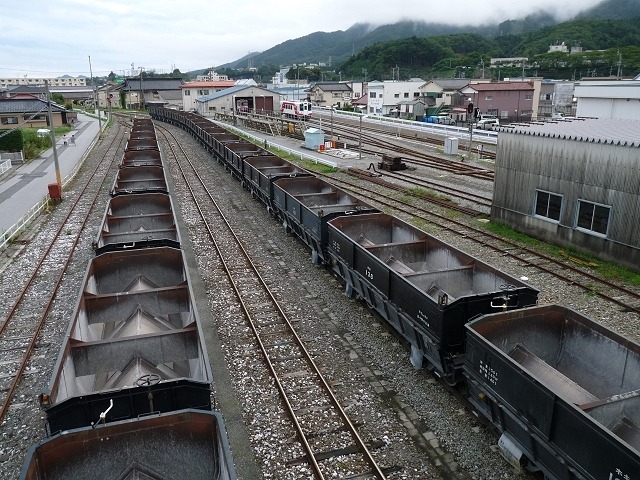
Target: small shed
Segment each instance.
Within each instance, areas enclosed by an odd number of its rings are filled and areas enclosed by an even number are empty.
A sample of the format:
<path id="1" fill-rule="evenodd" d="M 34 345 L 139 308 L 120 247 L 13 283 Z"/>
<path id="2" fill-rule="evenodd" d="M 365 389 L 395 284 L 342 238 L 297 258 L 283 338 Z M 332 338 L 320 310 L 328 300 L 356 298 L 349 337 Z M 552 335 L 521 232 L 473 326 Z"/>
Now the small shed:
<path id="1" fill-rule="evenodd" d="M 309 128 L 304 131 L 305 147 L 310 149 L 317 150 L 324 148 L 324 131 L 320 129 L 316 128 Z"/>

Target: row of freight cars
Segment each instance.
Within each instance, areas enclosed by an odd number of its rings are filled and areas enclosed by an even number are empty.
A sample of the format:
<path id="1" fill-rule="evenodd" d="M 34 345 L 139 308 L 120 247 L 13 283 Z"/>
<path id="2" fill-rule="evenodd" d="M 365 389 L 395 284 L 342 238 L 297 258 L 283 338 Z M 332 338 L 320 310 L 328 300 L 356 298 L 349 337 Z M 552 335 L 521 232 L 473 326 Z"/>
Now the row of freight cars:
<path id="1" fill-rule="evenodd" d="M 536 306 L 538 290 L 429 235 L 398 218 L 380 212 L 370 205 L 196 114 L 155 107 L 150 110 L 152 118 L 179 126 L 196 138 L 204 148 L 266 206 L 267 210 L 311 249 L 313 262 L 325 264 L 345 283 L 347 295 L 361 298 L 411 344 L 411 361 L 416 367 L 425 363 L 450 384 L 458 385 L 467 393 L 469 404 L 496 427 L 501 453 L 516 466 L 536 470 L 553 479 L 629 480 L 640 476 L 640 347 L 572 310 L 558 305 Z"/>
<path id="2" fill-rule="evenodd" d="M 89 263 L 81 291 L 62 346 L 48 391 L 41 395 L 41 404 L 46 414 L 48 438 L 30 448 L 21 473 L 21 479 L 48 480 L 132 478 L 175 478 L 233 480 L 236 475 L 221 414 L 212 409 L 212 376 L 177 225 L 153 122 L 148 119 L 135 119 L 113 186 L 100 231 L 94 244 L 96 255 Z"/>

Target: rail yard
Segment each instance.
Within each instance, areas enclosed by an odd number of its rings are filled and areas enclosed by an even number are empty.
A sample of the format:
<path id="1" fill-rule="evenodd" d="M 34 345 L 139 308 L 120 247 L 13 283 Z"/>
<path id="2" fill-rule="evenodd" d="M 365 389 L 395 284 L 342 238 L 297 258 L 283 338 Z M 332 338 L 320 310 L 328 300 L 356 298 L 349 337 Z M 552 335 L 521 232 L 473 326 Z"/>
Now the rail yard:
<path id="1" fill-rule="evenodd" d="M 639 289 L 603 279 L 589 267 L 543 254 L 538 248 L 489 234 L 482 226 L 490 200 L 491 170 L 483 165 L 433 159 L 399 175 L 361 167 L 322 175 L 284 164 L 276 156 L 190 116 L 192 124 L 208 129 L 203 137 L 171 113 L 153 112 L 155 127 L 170 185 L 180 236 L 164 222 L 153 221 L 162 238 L 183 244 L 194 283 L 199 311 L 207 310 L 202 332 L 212 368 L 211 410 L 223 413 L 238 478 L 314 478 L 464 479 L 534 478 L 529 472 L 518 472 L 500 456 L 491 413 L 461 403 L 460 389 L 448 387 L 464 377 L 463 358 L 447 363 L 462 352 L 458 343 L 433 347 L 442 337 L 432 320 L 419 327 L 393 293 L 353 266 L 334 240 L 327 246 L 301 218 L 302 207 L 327 218 L 318 231 L 328 228 L 333 236 L 348 230 L 338 214 L 332 221 L 326 205 L 336 205 L 354 221 L 359 215 L 393 215 L 399 223 L 389 240 L 377 242 L 372 233 L 357 255 L 394 247 L 392 270 L 408 276 L 424 273 L 425 252 L 446 250 L 459 263 L 437 267 L 451 276 L 471 264 L 480 277 L 493 276 L 489 287 L 474 283 L 469 294 L 456 285 L 447 287 L 445 276 L 433 276 L 440 289 L 433 295 L 441 313 L 458 299 L 486 296 L 499 307 L 490 313 L 510 312 L 537 303 L 567 306 L 593 319 L 597 325 L 637 342 L 640 305 Z M 104 233 L 102 208 L 117 187 L 131 193 L 131 179 L 122 177 L 127 135 L 122 118 L 105 135 L 65 197 L 21 242 L 21 248 L 3 268 L 3 277 L 20 280 L 3 286 L 3 360 L 14 373 L 3 378 L 1 477 L 16 478 L 26 457 L 26 447 L 46 439 L 48 421 L 38 399 L 48 389 L 84 277 L 86 264 L 113 239 L 120 242 L 115 222 Z M 624 474 L 639 464 L 632 438 L 635 420 L 630 412 L 622 417 L 631 436 L 610 454 Z M 484 388 L 471 360 L 466 367 L 476 396 L 502 398 L 499 391 Z M 621 383 L 626 390 L 608 390 L 581 402 L 592 404 L 638 390 L 632 379 Z M 425 249 L 416 259 L 394 236 L 400 233 Z M 154 189 L 159 179 L 150 164 L 144 167 L 145 189 Z M 571 313 L 571 322 L 595 328 Z M 383 155 L 380 144 L 365 155 Z M 543 472 L 553 478 L 563 467 Z M 24 331 L 26 319 L 39 321 Z M 215 150 L 215 145 L 231 146 L 223 152 Z M 281 197 L 269 197 L 269 191 L 283 192 Z M 575 369 L 563 370 L 571 381 Z M 253 167 L 252 174 L 245 175 L 245 164 Z M 105 412 L 105 429 L 113 422 Z M 469 175 L 452 172 L 454 166 Z M 624 343 L 613 335 L 609 341 Z M 312 199 L 324 195 L 322 203 Z M 638 355 L 631 346 L 629 356 Z"/>

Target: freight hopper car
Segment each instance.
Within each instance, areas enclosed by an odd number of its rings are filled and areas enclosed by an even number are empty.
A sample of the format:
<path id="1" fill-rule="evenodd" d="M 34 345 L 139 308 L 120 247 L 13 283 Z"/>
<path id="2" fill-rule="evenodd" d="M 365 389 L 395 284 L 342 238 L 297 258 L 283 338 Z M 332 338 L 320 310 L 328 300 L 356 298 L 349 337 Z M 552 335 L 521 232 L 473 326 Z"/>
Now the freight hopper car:
<path id="1" fill-rule="evenodd" d="M 22 469 L 20 479 L 151 478 L 179 478 L 235 480 L 236 476 L 221 415 L 212 410 L 211 371 L 184 256 L 162 165 L 155 162 L 155 155 L 160 153 L 148 122 L 142 124 L 135 119 L 126 152 L 151 152 L 153 161 L 121 163 L 95 245 L 97 256 L 89 262 L 81 292 L 56 364 L 49 389 L 39 397 L 46 416 L 49 437 L 30 449 Z"/>
<path id="2" fill-rule="evenodd" d="M 182 250 L 168 247 L 151 247 L 115 251 L 101 254 L 92 260 L 87 270 L 80 298 L 55 367 L 49 390 L 41 399 L 50 432 L 90 426 L 101 421 L 106 422 L 133 418 L 158 412 L 166 412 L 187 408 L 211 410 L 210 384 L 212 380 L 210 368 Z"/>
<path id="3" fill-rule="evenodd" d="M 470 400 L 479 413 L 494 424 L 501 436 L 499 443 L 503 455 L 516 466 L 542 471 L 547 478 L 562 480 L 628 480 L 637 478 L 640 473 L 640 345 L 624 338 L 590 319 L 566 307 L 555 305 L 546 305 L 488 315 L 467 324 L 467 353 L 464 370 L 468 380 Z"/>
<path id="4" fill-rule="evenodd" d="M 242 184 L 244 188 L 248 189 L 253 197 L 258 199 L 266 206 L 267 210 L 271 215 L 275 215 L 274 194 L 274 182 L 282 178 L 313 177 L 309 172 L 274 155 L 263 155 L 250 157 L 244 159 L 244 172 Z"/>
<path id="5" fill-rule="evenodd" d="M 284 178 L 275 181 L 273 191 L 273 204 L 276 215 L 283 221 L 283 225 L 286 230 L 291 231 L 303 241 L 311 250 L 313 264 L 326 263 L 330 260 L 327 254 L 328 236 L 328 221 L 341 216 L 351 216 L 379 211 L 353 196 L 314 176 L 297 178 Z"/>
<path id="6" fill-rule="evenodd" d="M 146 479 L 235 480 L 236 475 L 222 417 L 219 412 L 196 410 L 184 410 L 110 423 L 93 428 L 66 431 L 31 447 L 28 452 L 19 479 L 28 480 Z"/>
<path id="7" fill-rule="evenodd" d="M 157 140 L 155 137 L 143 137 L 137 138 L 131 138 L 127 141 L 123 158 L 120 165 L 123 166 L 163 166 Z"/>
<path id="8" fill-rule="evenodd" d="M 180 239 L 173 212 L 172 199 L 167 193 L 146 193 L 119 194 L 110 199 L 102 221 L 102 226 L 94 245 L 97 255 L 110 251 L 144 247 L 167 246 L 180 248 Z"/>
<path id="9" fill-rule="evenodd" d="M 124 194 L 141 193 L 168 193 L 168 188 L 163 166 L 120 166 L 117 172 L 115 180 L 110 193 L 113 196 Z"/>
<path id="10" fill-rule="evenodd" d="M 465 323 L 481 315 L 533 305 L 537 302 L 538 291 L 516 278 L 510 276 L 439 240 L 395 217 L 380 213 L 352 216 L 341 216 L 328 222 L 328 251 L 333 269 L 345 281 L 348 294 L 356 294 L 391 324 L 399 334 L 411 344 L 411 360 L 415 367 L 421 367 L 424 359 L 449 384 L 457 384 L 464 379 L 462 370 L 465 356 Z"/>

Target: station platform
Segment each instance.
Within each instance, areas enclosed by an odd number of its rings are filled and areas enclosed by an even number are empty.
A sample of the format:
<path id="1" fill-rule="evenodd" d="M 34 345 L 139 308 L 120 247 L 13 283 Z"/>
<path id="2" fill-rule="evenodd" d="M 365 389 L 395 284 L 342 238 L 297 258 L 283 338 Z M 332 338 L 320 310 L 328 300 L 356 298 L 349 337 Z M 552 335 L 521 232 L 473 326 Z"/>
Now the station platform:
<path id="1" fill-rule="evenodd" d="M 0 234 L 9 231 L 17 224 L 39 203 L 49 194 L 48 185 L 56 182 L 55 165 L 53 147 L 42 153 L 40 157 L 22 165 L 13 167 L 0 178 Z M 73 125 L 73 129 L 63 137 L 56 137 L 56 147 L 61 177 L 63 181 L 83 159 L 99 135 L 99 119 L 82 114 L 78 114 L 78 121 Z M 75 141 L 75 146 L 69 142 L 73 134 Z"/>

